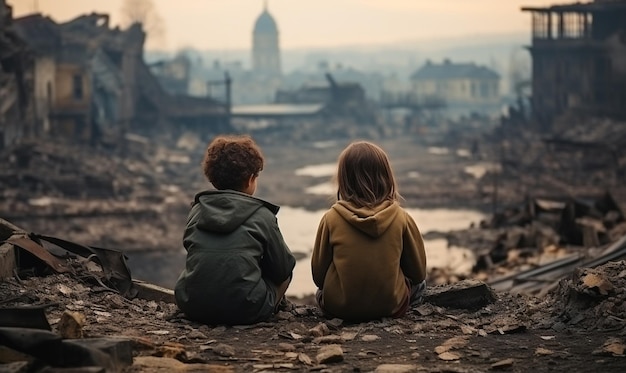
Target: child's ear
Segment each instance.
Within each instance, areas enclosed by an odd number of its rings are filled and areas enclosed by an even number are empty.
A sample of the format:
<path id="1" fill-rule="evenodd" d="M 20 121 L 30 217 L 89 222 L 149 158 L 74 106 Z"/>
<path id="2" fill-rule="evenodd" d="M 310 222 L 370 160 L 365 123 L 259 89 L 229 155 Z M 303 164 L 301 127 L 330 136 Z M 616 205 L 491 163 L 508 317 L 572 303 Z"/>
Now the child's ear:
<path id="1" fill-rule="evenodd" d="M 250 186 L 255 180 L 258 176 L 254 174 L 252 174 L 249 179 L 248 182 L 248 186 Z"/>

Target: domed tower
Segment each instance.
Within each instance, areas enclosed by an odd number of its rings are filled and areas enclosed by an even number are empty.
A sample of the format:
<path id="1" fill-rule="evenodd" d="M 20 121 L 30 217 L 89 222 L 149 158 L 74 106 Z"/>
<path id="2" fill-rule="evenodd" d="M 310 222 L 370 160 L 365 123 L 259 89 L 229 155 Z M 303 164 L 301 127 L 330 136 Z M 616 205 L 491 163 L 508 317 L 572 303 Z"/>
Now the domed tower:
<path id="1" fill-rule="evenodd" d="M 254 73 L 262 74 L 268 76 L 281 76 L 281 70 L 279 40 L 279 35 L 276 22 L 267 9 L 267 2 L 266 0 L 263 11 L 256 21 L 253 32 L 253 49 L 252 53 L 253 69 Z"/>

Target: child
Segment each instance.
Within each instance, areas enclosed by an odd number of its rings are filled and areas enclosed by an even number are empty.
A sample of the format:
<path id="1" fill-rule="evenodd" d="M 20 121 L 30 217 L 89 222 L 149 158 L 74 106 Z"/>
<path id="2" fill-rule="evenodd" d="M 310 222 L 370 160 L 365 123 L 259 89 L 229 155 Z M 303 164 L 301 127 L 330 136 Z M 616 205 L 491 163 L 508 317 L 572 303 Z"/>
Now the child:
<path id="1" fill-rule="evenodd" d="M 351 321 L 364 321 L 386 317 L 402 317 L 411 304 L 419 303 L 425 286 L 426 260 L 423 239 L 412 217 L 399 206 L 397 188 L 388 158 L 381 148 L 369 142 L 353 142 L 339 156 L 337 177 L 338 187 L 338 200 L 322 218 L 317 233 L 312 258 L 312 271 L 313 279 L 318 288 L 317 299 L 319 306 L 327 315 Z"/>
<path id="2" fill-rule="evenodd" d="M 263 167 L 264 160 L 259 148 L 251 138 L 246 136 L 229 137 L 219 136 L 209 144 L 203 163 L 204 175 L 217 190 L 200 192 L 196 195 L 188 219 L 182 242 L 187 252 L 186 265 L 175 286 L 176 304 L 190 319 L 207 324 L 251 324 L 266 320 L 272 316 L 283 297 L 291 280 L 295 259 L 284 241 L 278 226 L 276 215 L 280 207 L 252 196 L 256 189 L 258 176 Z"/>

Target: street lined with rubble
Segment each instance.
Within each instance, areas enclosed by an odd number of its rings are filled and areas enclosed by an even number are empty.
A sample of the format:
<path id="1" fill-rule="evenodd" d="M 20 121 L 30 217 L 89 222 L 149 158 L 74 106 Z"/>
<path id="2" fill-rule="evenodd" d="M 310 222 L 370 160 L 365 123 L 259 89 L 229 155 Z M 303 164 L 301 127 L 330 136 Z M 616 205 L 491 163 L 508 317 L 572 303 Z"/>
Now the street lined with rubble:
<path id="1" fill-rule="evenodd" d="M 429 276 L 430 283 L 424 304 L 411 310 L 406 318 L 354 324 L 322 317 L 311 297 L 291 298 L 294 306 L 279 313 L 274 320 L 254 326 L 229 327 L 200 325 L 187 320 L 177 311 L 169 289 L 131 292 L 132 272 L 125 280 L 127 294 L 116 290 L 120 282 L 99 264 L 76 253 L 63 256 L 72 270 L 61 274 L 23 259 L 15 275 L 0 284 L 1 311 L 38 308 L 63 349 L 63 341 L 82 341 L 91 349 L 96 342 L 115 352 L 110 371 L 148 372 L 159 371 L 356 371 L 407 372 L 413 371 L 472 372 L 495 370 L 547 372 L 557 370 L 623 371 L 626 304 L 626 265 L 619 257 L 594 268 L 574 270 L 561 275 L 534 290 L 540 297 L 512 293 L 498 288 L 496 280 L 577 252 L 597 256 L 592 249 L 574 245 L 562 246 L 557 232 L 545 227 L 528 232 L 509 224 L 490 229 L 491 222 L 483 222 L 481 226 L 457 232 L 438 232 L 452 242 L 462 241 L 485 259 L 473 275 L 460 277 L 434 270 Z M 192 152 L 144 144 L 123 159 L 93 151 L 88 156 L 79 149 L 42 144 L 25 151 L 4 152 L 4 159 L 22 166 L 3 170 L 15 174 L 5 182 L 2 211 L 7 211 L 7 221 L 25 231 L 60 238 L 83 245 L 124 251 L 144 249 L 165 250 L 179 249 L 180 234 L 192 193 L 208 186 L 199 171 L 202 143 Z M 465 193 L 480 201 L 480 180 L 466 174 L 463 169 L 476 161 L 462 157 L 429 154 L 428 147 L 405 139 L 380 139 L 381 145 L 389 150 L 406 204 L 428 197 L 452 205 L 467 206 Z M 294 176 L 295 170 L 306 165 L 332 162 L 344 144 L 338 143 L 326 152 L 303 152 L 304 146 L 290 154 L 288 147 L 263 146 L 267 162 L 258 191 L 262 198 L 290 204 L 306 186 L 322 181 L 310 176 Z M 606 228 L 585 232 L 601 245 L 596 251 L 616 243 L 623 229 L 623 216 L 608 213 L 619 209 L 617 202 L 602 213 L 610 215 Z M 57 186 L 64 173 L 73 172 L 74 183 L 91 182 L 91 188 L 75 188 L 95 195 L 68 195 L 67 188 Z M 312 195 L 301 199 L 317 209 L 332 202 L 326 197 Z M 404 176 L 417 168 L 423 176 L 417 179 Z M 44 162 L 54 155 L 56 172 Z M 533 248 L 521 244 L 526 240 L 541 244 Z M 102 365 L 101 360 L 87 360 L 80 363 Z M 78 160 L 93 165 L 77 169 Z M 4 241 L 17 234 L 9 229 Z M 29 165 L 48 170 L 44 172 L 33 170 Z M 544 224 L 549 214 L 542 212 Z M 51 244 L 40 241 L 50 251 Z"/>

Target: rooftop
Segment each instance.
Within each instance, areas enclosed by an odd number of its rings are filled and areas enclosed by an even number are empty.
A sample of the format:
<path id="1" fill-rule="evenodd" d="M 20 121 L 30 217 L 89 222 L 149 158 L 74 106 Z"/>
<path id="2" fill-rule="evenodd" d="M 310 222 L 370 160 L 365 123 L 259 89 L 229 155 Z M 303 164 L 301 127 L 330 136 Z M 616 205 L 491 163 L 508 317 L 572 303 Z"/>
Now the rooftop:
<path id="1" fill-rule="evenodd" d="M 257 19 L 255 23 L 254 30 L 254 34 L 266 34 L 270 33 L 273 34 L 278 33 L 278 28 L 276 22 L 272 16 L 265 7 L 265 9 Z"/>
<path id="2" fill-rule="evenodd" d="M 613 0 L 597 1 L 591 2 L 581 2 L 566 4 L 553 5 L 545 7 L 522 7 L 521 11 L 542 12 L 561 12 L 565 11 L 570 12 L 605 12 L 619 10 L 626 10 L 626 0 Z"/>
<path id="3" fill-rule="evenodd" d="M 433 79 L 437 80 L 466 78 L 485 79 L 499 79 L 500 77 L 498 73 L 486 67 L 477 65 L 474 63 L 454 63 L 449 60 L 445 60 L 442 64 L 436 64 L 428 61 L 410 77 L 412 80 L 427 79 Z"/>

